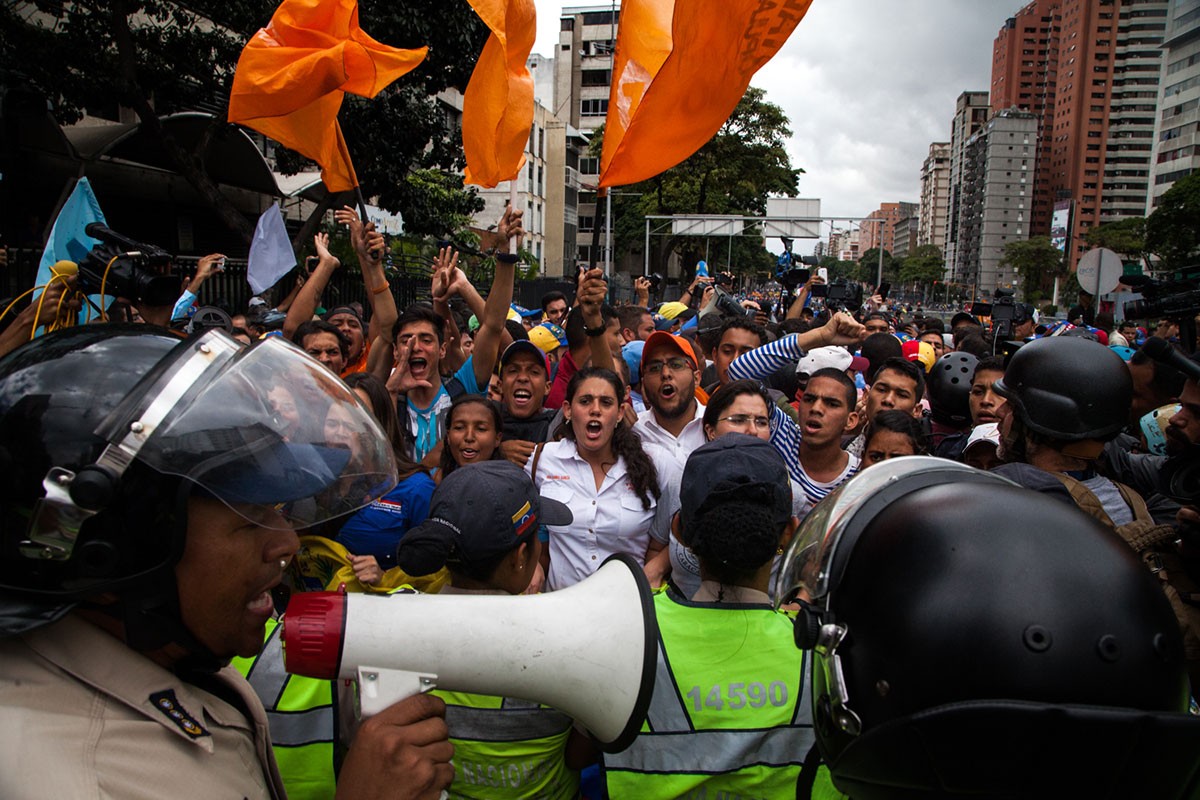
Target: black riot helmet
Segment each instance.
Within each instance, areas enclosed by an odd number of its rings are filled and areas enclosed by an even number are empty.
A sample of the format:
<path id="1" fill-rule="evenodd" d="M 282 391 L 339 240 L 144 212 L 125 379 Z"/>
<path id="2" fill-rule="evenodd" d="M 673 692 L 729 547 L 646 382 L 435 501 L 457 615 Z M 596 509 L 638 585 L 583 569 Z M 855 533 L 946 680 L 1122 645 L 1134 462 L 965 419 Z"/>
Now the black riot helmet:
<path id="1" fill-rule="evenodd" d="M 1105 440 L 1114 437 L 1127 422 L 1132 399 L 1132 379 L 1128 369 L 1117 353 L 1095 341 L 1078 337 L 1056 336 L 1042 338 L 1024 345 L 1013 355 L 1002 378 L 994 384 L 995 391 L 1006 398 L 1023 424 L 1032 431 L 1054 439 L 1069 441 L 1089 439 Z"/>
<path id="2" fill-rule="evenodd" d="M 776 601 L 807 600 L 797 624 L 797 642 L 813 648 L 812 701 L 817 745 L 837 787 L 857 800 L 1095 796 L 1190 797 L 1200 790 L 1200 721 L 1187 715 L 1188 686 L 1179 627 L 1164 594 L 1121 538 L 1068 504 L 1016 486 L 999 477 L 939 459 L 917 456 L 890 460 L 861 473 L 814 507 L 789 547 L 777 586 Z"/>
<path id="3" fill-rule="evenodd" d="M 218 330 L 184 342 L 166 331 L 143 325 L 82 326 L 40 337 L 0 361 L 0 462 L 6 480 L 0 482 L 0 591 L 7 600 L 61 607 L 105 592 L 155 594 L 155 599 L 142 596 L 132 605 L 162 609 L 174 603 L 173 569 L 182 554 L 186 529 L 186 499 L 192 491 L 217 498 L 252 522 L 264 524 L 253 507 L 269 505 L 289 528 L 312 525 L 361 507 L 395 484 L 395 464 L 385 436 L 343 382 L 296 347 L 275 337 L 248 348 Z M 270 398 L 275 389 L 286 390 L 296 413 L 284 418 Z M 148 634 L 137 641 L 148 647 L 163 639 Z M 316 421 L 305 428 L 296 419 Z"/>
<path id="4" fill-rule="evenodd" d="M 930 401 L 931 416 L 937 422 L 957 427 L 970 424 L 971 419 L 969 402 L 972 380 L 978 361 L 977 357 L 969 353 L 956 351 L 947 353 L 936 361 L 926 377 L 926 391 Z"/>

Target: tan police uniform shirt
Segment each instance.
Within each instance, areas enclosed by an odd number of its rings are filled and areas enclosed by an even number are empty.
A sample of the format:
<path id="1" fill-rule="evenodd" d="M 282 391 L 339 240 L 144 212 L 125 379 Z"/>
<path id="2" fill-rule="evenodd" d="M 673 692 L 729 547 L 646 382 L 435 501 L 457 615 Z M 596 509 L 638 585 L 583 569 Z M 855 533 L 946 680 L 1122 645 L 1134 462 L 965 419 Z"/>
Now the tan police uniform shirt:
<path id="1" fill-rule="evenodd" d="M 224 700 L 186 682 L 93 625 L 70 615 L 58 622 L 14 639 L 0 640 L 0 797 L 10 800 L 129 798 L 283 798 L 285 794 L 271 753 L 267 720 L 260 701 L 238 672 L 227 666 L 215 677 L 240 698 L 251 718 Z"/>

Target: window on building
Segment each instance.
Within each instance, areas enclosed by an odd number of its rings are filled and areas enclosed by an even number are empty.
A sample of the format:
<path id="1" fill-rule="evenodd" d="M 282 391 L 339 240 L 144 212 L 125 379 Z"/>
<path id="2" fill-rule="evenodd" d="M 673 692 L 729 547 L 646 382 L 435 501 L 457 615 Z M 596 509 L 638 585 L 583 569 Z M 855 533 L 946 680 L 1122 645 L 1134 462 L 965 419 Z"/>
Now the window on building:
<path id="1" fill-rule="evenodd" d="M 608 102 L 608 98 L 603 99 L 587 99 L 581 100 L 581 116 L 604 116 L 607 114 Z"/>
<path id="2" fill-rule="evenodd" d="M 586 69 L 581 71 L 581 85 L 590 87 L 599 86 L 608 86 L 611 81 L 611 69 Z"/>

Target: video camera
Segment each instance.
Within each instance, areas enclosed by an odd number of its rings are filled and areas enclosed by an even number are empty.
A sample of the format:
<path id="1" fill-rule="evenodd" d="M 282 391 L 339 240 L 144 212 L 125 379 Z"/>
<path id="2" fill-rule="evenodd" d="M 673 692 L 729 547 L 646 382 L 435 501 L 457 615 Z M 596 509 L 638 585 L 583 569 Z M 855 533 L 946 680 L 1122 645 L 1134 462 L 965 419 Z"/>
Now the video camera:
<path id="1" fill-rule="evenodd" d="M 1195 316 L 1200 312 L 1200 265 L 1193 265 L 1177 271 L 1170 280 L 1156 280 L 1148 276 L 1140 275 L 1121 276 L 1120 282 L 1136 289 L 1143 294 L 1143 299 L 1131 301 L 1125 304 L 1125 319 L 1147 319 L 1153 317 L 1165 317 L 1179 324 L 1181 341 L 1189 353 L 1196 348 Z"/>
<path id="2" fill-rule="evenodd" d="M 1014 291 L 1000 288 L 995 288 L 993 296 L 993 301 L 990 313 L 992 324 L 993 341 L 1009 340 L 1013 335 L 1014 322 L 1018 315 L 1019 310 L 1016 304 Z"/>
<path id="3" fill-rule="evenodd" d="M 78 266 L 78 289 L 86 294 L 100 294 L 102 286 L 104 295 L 124 298 L 135 304 L 151 306 L 172 306 L 180 296 L 180 280 L 171 272 L 173 257 L 159 247 L 135 241 L 94 221 L 86 226 L 85 231 L 88 236 L 100 240 Z"/>
<path id="4" fill-rule="evenodd" d="M 863 289 L 860 283 L 850 281 L 845 278 L 837 278 L 829 283 L 825 289 L 825 306 L 830 312 L 843 311 L 856 312 L 863 304 Z"/>

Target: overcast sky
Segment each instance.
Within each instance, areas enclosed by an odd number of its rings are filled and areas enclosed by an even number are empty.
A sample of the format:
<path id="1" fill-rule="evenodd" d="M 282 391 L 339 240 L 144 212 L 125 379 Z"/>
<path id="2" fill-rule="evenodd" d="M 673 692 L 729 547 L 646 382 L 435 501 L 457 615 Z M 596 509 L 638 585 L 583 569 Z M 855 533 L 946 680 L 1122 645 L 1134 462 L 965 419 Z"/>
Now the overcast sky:
<path id="1" fill-rule="evenodd" d="M 823 216 L 864 217 L 883 202 L 920 201 L 920 169 L 932 141 L 949 141 L 956 98 L 963 91 L 989 89 L 992 42 L 1006 19 L 1025 4 L 1020 0 L 816 0 L 783 49 L 757 74 L 752 83 L 765 89 L 768 100 L 781 106 L 789 116 L 793 133 L 788 148 L 793 164 L 807 171 L 800 179 L 800 196 L 821 198 Z M 538 1 L 539 31 L 535 52 L 554 55 L 562 7 L 585 4 Z M 811 251 L 810 242 L 801 251 Z"/>

